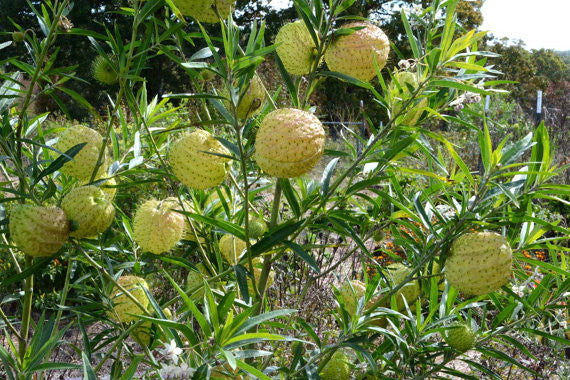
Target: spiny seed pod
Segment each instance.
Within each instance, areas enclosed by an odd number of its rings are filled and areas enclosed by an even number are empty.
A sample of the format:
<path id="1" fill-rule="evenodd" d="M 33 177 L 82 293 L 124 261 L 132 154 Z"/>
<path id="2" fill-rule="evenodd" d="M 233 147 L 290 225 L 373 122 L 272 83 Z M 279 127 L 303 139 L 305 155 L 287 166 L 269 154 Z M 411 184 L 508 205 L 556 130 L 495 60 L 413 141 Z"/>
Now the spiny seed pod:
<path id="1" fill-rule="evenodd" d="M 187 279 L 187 289 L 189 290 L 197 288 L 199 286 L 203 286 L 192 295 L 192 300 L 195 301 L 201 300 L 204 296 L 205 290 L 203 285 L 205 278 L 210 277 L 206 268 L 202 263 L 197 263 L 196 267 L 198 271 L 191 269 L 188 274 Z"/>
<path id="2" fill-rule="evenodd" d="M 117 180 L 113 177 L 110 178 L 106 177 L 103 177 L 94 179 L 93 184 L 98 187 L 106 194 L 109 201 L 113 201 L 115 197 L 117 190 Z M 88 185 L 90 179 L 88 178 L 79 182 L 79 185 L 82 186 Z"/>
<path id="3" fill-rule="evenodd" d="M 453 287 L 468 295 L 482 295 L 496 290 L 508 282 L 511 276 L 512 258 L 511 248 L 507 240 L 500 234 L 493 232 L 475 232 L 464 234 L 456 239 L 453 243 L 450 251 L 450 255 L 446 262 L 446 278 Z"/>
<path id="4" fill-rule="evenodd" d="M 145 321 L 132 330 L 131 335 L 134 340 L 142 347 L 149 347 L 152 341 L 153 332 L 152 331 L 152 322 L 148 321 Z M 136 314 L 141 314 L 140 312 Z"/>
<path id="5" fill-rule="evenodd" d="M 140 315 L 144 313 L 142 309 L 125 293 L 120 288 L 115 287 L 110 295 L 113 302 L 113 309 L 109 311 L 109 317 L 117 322 L 128 323 L 140 319 L 132 314 Z M 144 279 L 136 276 L 128 275 L 120 277 L 116 282 L 121 286 L 135 298 L 145 310 L 148 309 L 150 302 L 144 289 L 149 290 L 148 285 Z"/>
<path id="6" fill-rule="evenodd" d="M 322 380 L 350 380 L 350 370 L 349 363 L 350 361 L 347 355 L 341 350 L 337 350 L 332 356 L 330 360 L 326 363 L 322 370 L 320 374 L 319 374 Z"/>
<path id="7" fill-rule="evenodd" d="M 263 101 L 265 98 L 265 92 L 263 83 L 257 74 L 252 77 L 246 89 L 244 88 L 239 97 L 241 98 L 236 109 L 237 115 L 239 119 L 246 119 L 253 116 L 261 111 Z M 225 97 L 229 97 L 229 93 L 225 87 L 221 92 L 221 95 Z M 230 103 L 226 100 L 225 104 L 228 109 L 230 108 Z"/>
<path id="8" fill-rule="evenodd" d="M 211 187 L 220 185 L 224 180 L 227 173 L 226 164 L 230 159 L 216 155 L 217 154 L 230 155 L 230 151 L 226 148 L 208 132 L 203 130 L 194 130 L 196 131 L 182 137 L 171 145 L 169 156 L 170 165 L 174 173 L 183 184 L 194 189 L 206 189 Z"/>
<path id="9" fill-rule="evenodd" d="M 330 70 L 351 76 L 365 82 L 369 81 L 377 75 L 375 63 L 378 65 L 378 69 L 382 69 L 386 63 L 388 57 L 390 46 L 388 38 L 381 29 L 369 23 L 360 21 L 344 25 L 343 28 L 365 27 L 362 29 L 358 30 L 351 34 L 338 37 L 329 47 L 325 53 L 325 60 Z"/>
<path id="10" fill-rule="evenodd" d="M 453 348 L 457 350 L 462 353 L 467 351 L 474 347 L 476 335 L 471 329 L 468 325 L 461 323 L 457 323 L 452 326 L 448 331 L 447 329 L 444 336 L 447 343 Z"/>
<path id="11" fill-rule="evenodd" d="M 227 262 L 233 266 L 237 265 L 237 264 L 242 253 L 246 248 L 246 242 L 231 235 L 228 234 L 223 236 L 220 240 L 218 245 L 221 255 L 225 258 Z"/>
<path id="12" fill-rule="evenodd" d="M 352 280 L 350 281 L 346 281 L 339 289 L 340 294 L 344 304 L 345 308 L 349 314 L 353 315 L 357 309 L 359 299 L 365 295 L 366 291 L 366 287 L 364 283 L 358 280 Z"/>
<path id="13" fill-rule="evenodd" d="M 285 24 L 278 32 L 275 39 L 275 43 L 277 46 L 276 51 L 284 66 L 288 73 L 295 75 L 301 75 L 308 74 L 311 70 L 315 61 L 316 51 L 316 45 L 305 23 L 301 19 L 294 22 Z"/>
<path id="14" fill-rule="evenodd" d="M 159 330 L 153 327 L 153 323 L 149 321 L 145 321 L 134 329 L 131 334 L 131 335 L 136 342 L 143 347 L 143 346 L 150 347 L 154 337 L 158 335 L 161 336 Z M 165 316 L 167 320 L 172 320 L 172 313 L 169 308 L 164 308 L 162 311 Z M 149 306 L 148 310 L 151 315 L 154 312 L 153 308 Z M 154 317 L 160 318 L 159 314 Z"/>
<path id="15" fill-rule="evenodd" d="M 319 119 L 310 113 L 297 109 L 287 108 L 273 111 L 264 117 L 256 137 L 254 158 L 261 169 L 271 175 L 281 178 L 291 178 L 299 176 L 307 172 L 316 164 L 323 154 L 324 148 L 325 132 Z"/>
<path id="16" fill-rule="evenodd" d="M 185 229 L 185 223 L 184 216 L 173 210 L 179 210 L 179 204 L 171 198 L 161 201 L 153 199 L 147 201 L 139 207 L 133 220 L 133 227 L 134 239 L 143 251 L 147 251 L 155 254 L 159 254 L 170 250 L 181 240 Z"/>
<path id="17" fill-rule="evenodd" d="M 258 284 L 261 276 L 264 260 L 262 257 L 257 257 L 253 259 L 254 272 L 253 274 L 257 285 Z M 274 271 L 272 269 L 269 273 L 266 284 L 266 289 L 270 287 L 274 283 L 275 275 Z M 251 278 L 247 279 L 249 293 L 251 297 L 254 293 L 253 285 Z M 249 271 L 249 267 L 247 264 L 246 267 Z"/>
<path id="18" fill-rule="evenodd" d="M 64 211 L 60 208 L 56 207 L 44 207 L 32 205 L 22 205 L 15 208 L 10 212 L 9 225 L 10 236 L 15 245 L 23 252 L 28 255 L 38 257 L 45 256 L 49 256 L 57 252 L 69 238 L 69 223 Z"/>
<path id="19" fill-rule="evenodd" d="M 404 102 L 410 99 L 411 96 L 410 87 L 414 88 L 414 89 L 418 87 L 418 81 L 415 73 L 405 71 L 399 72 L 394 75 L 394 81 L 391 82 L 389 86 L 389 96 L 392 106 L 392 115 L 400 114 Z M 409 109 L 405 118 L 401 119 L 401 124 L 411 126 L 415 125 L 424 111 L 423 108 L 427 106 L 427 98 L 423 98 L 416 104 L 410 107 L 414 109 Z"/>
<path id="20" fill-rule="evenodd" d="M 351 315 L 355 313 L 357 309 L 358 303 L 361 298 L 365 296 L 366 290 L 366 285 L 362 282 L 358 280 L 346 280 L 339 289 L 339 292 L 345 306 L 345 308 Z M 385 295 L 383 294 L 378 294 L 369 300 L 365 306 L 365 311 L 370 310 L 373 305 L 380 299 Z"/>
<path id="21" fill-rule="evenodd" d="M 250 216 L 249 221 L 249 236 L 254 239 L 256 239 L 262 236 L 267 230 L 267 225 L 263 219 L 259 217 L 256 217 Z"/>
<path id="22" fill-rule="evenodd" d="M 103 149 L 103 138 L 98 132 L 85 126 L 77 125 L 68 128 L 61 133 L 55 147 L 59 151 L 64 152 L 73 147 L 82 143 L 87 143 L 72 160 L 67 162 L 61 167 L 60 172 L 67 174 L 82 180 L 89 179 L 96 165 L 100 150 Z M 99 167 L 98 172 L 96 177 L 100 177 L 102 173 L 105 173 L 109 165 L 107 158 L 104 154 L 105 162 Z"/>
<path id="23" fill-rule="evenodd" d="M 385 232 L 380 228 L 376 228 L 378 229 L 375 229 L 372 236 L 375 242 L 380 242 L 384 240 L 386 235 L 385 236 Z"/>
<path id="24" fill-rule="evenodd" d="M 119 75 L 111 63 L 102 56 L 97 56 L 93 61 L 91 67 L 91 71 L 93 78 L 102 84 L 107 85 L 112 85 L 118 82 Z"/>
<path id="25" fill-rule="evenodd" d="M 18 31 L 14 31 L 12 34 L 12 38 L 15 43 L 20 43 L 24 41 L 25 39 L 25 33 Z"/>
<path id="26" fill-rule="evenodd" d="M 216 23 L 220 21 L 213 7 L 214 5 L 222 18 L 227 18 L 231 9 L 235 5 L 235 0 L 173 0 L 173 2 L 183 15 L 192 17 L 201 22 L 210 23 Z"/>
<path id="27" fill-rule="evenodd" d="M 397 310 L 400 311 L 405 309 L 404 298 L 409 306 L 420 296 L 420 288 L 417 279 L 409 282 L 397 291 L 395 294 L 397 305 Z M 400 263 L 399 263 L 388 266 L 388 276 L 391 280 L 393 287 L 403 282 L 406 277 L 412 273 L 411 269 Z"/>
<path id="28" fill-rule="evenodd" d="M 63 199 L 61 205 L 69 220 L 74 221 L 77 225 L 77 229 L 71 232 L 70 236 L 79 238 L 86 237 L 92 237 L 106 230 L 110 225 L 114 219 L 115 213 L 115 209 L 105 193 L 99 188 L 95 186 L 83 186 L 71 190 Z"/>

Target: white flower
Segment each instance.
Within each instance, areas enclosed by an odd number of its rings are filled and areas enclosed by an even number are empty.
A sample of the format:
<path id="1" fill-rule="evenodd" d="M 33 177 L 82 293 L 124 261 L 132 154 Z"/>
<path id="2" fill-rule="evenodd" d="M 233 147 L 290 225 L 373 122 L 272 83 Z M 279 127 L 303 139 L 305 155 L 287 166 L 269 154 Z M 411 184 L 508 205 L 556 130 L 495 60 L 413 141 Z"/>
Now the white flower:
<path id="1" fill-rule="evenodd" d="M 470 92 L 467 92 L 465 95 L 465 99 L 467 103 L 476 103 L 481 101 L 481 96 L 478 94 Z"/>
<path id="2" fill-rule="evenodd" d="M 160 374 L 164 379 L 169 380 L 179 380 L 188 379 L 192 378 L 196 370 L 190 367 L 189 367 L 187 363 L 183 363 L 178 366 L 171 366 L 167 365 L 160 369 Z"/>
<path id="3" fill-rule="evenodd" d="M 165 343 L 164 348 L 165 349 L 159 350 L 164 357 L 176 364 L 178 363 L 179 355 L 183 354 L 182 353 L 182 349 L 177 346 L 175 340 L 171 340 L 170 343 Z"/>
<path id="4" fill-rule="evenodd" d="M 410 62 L 407 60 L 400 60 L 398 63 L 398 67 L 400 67 L 402 69 L 407 70 L 410 66 Z"/>
<path id="5" fill-rule="evenodd" d="M 416 15 L 418 16 L 421 16 L 424 11 L 423 7 L 419 5 L 416 5 L 412 8 L 411 13 Z"/>
<path id="6" fill-rule="evenodd" d="M 512 287 L 513 292 L 517 294 L 520 298 L 521 297 L 524 295 L 524 291 L 526 287 L 525 285 L 518 286 L 514 285 Z"/>

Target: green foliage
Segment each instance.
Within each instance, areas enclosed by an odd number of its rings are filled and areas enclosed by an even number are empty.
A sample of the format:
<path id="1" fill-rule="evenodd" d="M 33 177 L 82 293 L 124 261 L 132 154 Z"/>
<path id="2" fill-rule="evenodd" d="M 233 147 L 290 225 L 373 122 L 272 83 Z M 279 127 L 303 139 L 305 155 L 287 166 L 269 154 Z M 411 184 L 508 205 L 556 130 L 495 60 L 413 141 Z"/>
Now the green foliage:
<path id="1" fill-rule="evenodd" d="M 166 378 L 176 373 L 195 378 L 316 378 L 332 369 L 387 378 L 500 376 L 490 367 L 460 356 L 460 352 L 441 340 L 456 323 L 468 323 L 477 333 L 472 346 L 483 355 L 538 376 L 537 370 L 507 351 L 513 347 L 534 358 L 517 334 L 550 341 L 556 353 L 569 343 L 563 332 L 568 281 L 568 228 L 560 219 L 538 212 L 555 201 L 568 205 L 569 185 L 552 183 L 564 169 L 555 162 L 549 134 L 544 124 L 504 138 L 497 138 L 514 120 L 480 114 L 480 104 L 456 117 L 449 115 L 481 96 L 503 93 L 487 60 L 495 54 L 477 49 L 485 34 L 462 29 L 457 23 L 458 1 L 435 1 L 419 14 L 400 12 L 400 24 L 410 55 L 396 54 L 417 74 L 417 84 L 406 86 L 398 107 L 394 107 L 393 70 L 378 71 L 378 86 L 329 70 L 319 63 L 331 42 L 352 32 L 336 28 L 352 1 L 294 1 L 297 16 L 306 24 L 316 45 L 312 72 L 302 78 L 291 76 L 275 57 L 285 87 L 266 92 L 262 112 L 254 117 L 238 118 L 238 107 L 253 77 L 277 48 L 267 39 L 265 23 L 253 23 L 246 31 L 225 14 L 215 26 L 187 25 L 172 15 L 169 1 L 147 0 L 114 10 L 97 28 L 70 28 L 63 21 L 74 12 L 68 1 L 48 2 L 31 8 L 39 32 L 27 36 L 28 54 L 7 59 L 14 69 L 2 75 L 0 144 L 3 205 L 8 209 L 18 203 L 58 205 L 67 191 L 83 183 L 58 169 L 86 146 L 78 143 L 63 155 L 54 148 L 59 132 L 73 122 L 46 114 L 28 115 L 36 85 L 68 115 L 62 93 L 89 109 L 104 142 L 87 183 L 118 191 L 114 199 L 115 219 L 108 229 L 94 237 L 70 239 L 54 257 L 19 260 L 8 230 L 9 213 L 2 218 L 0 244 L 15 271 L 1 278 L 0 291 L 10 294 L 19 290 L 23 297 L 9 297 L 0 306 L 2 327 L 7 333 L 7 347 L 0 346 L 5 378 L 24 378 L 50 370 L 83 369 L 84 378 L 97 378 L 110 362 L 110 378 Z M 365 140 L 346 128 L 341 145 L 329 145 L 321 164 L 297 179 L 272 178 L 261 171 L 254 158 L 256 128 L 265 115 L 278 107 L 275 100 L 284 91 L 295 108 L 314 113 L 313 98 L 323 80 L 341 84 L 339 88 L 359 88 L 368 95 L 370 139 Z M 499 232 L 514 249 L 513 279 L 505 286 L 474 298 L 460 293 L 445 280 L 445 265 L 453 239 L 473 230 Z M 207 153 L 227 159 L 228 174 L 222 185 L 204 190 L 181 185 L 168 163 L 169 148 L 181 135 L 196 129 L 208 130 L 230 153 Z M 176 218 L 184 217 L 185 235 L 170 252 L 158 255 L 143 250 L 133 239 L 133 218 L 138 207 L 150 198 L 172 201 Z M 87 46 L 110 65 L 118 76 L 100 110 L 72 86 L 87 86 L 58 49 L 58 42 L 69 38 Z M 54 273 L 58 309 L 48 317 L 32 318 L 34 288 L 51 261 L 63 258 L 65 273 Z M 480 166 L 443 133 L 425 126 L 431 119 L 457 123 L 475 132 Z M 161 98 L 152 95 L 147 61 L 162 60 L 175 70 L 161 70 L 159 76 L 194 86 Z M 83 339 L 73 352 L 75 363 L 56 363 L 51 353 L 71 328 Z M 353 308 L 329 285 L 336 277 L 361 280 L 366 292 L 356 295 Z M 117 280 L 128 274 L 148 278 L 148 308 Z M 232 234 L 246 244 L 238 263 L 228 263 L 220 252 L 219 239 Z M 109 319 L 115 290 L 129 299 L 129 322 Z M 378 260 L 378 250 L 401 262 L 397 274 Z M 463 374 L 450 365 L 455 359 L 466 362 L 476 375 Z M 199 269 L 204 274 L 188 287 L 184 284 L 189 272 Z M 5 304 L 13 304 L 21 313 L 5 314 Z M 21 87 L 21 72 L 31 77 L 29 87 Z M 527 252 L 541 252 L 549 261 L 537 260 Z M 109 326 L 98 333 L 88 329 L 92 324 Z M 389 235 L 391 246 L 372 243 Z M 253 221 L 268 225 L 266 231 Z"/>

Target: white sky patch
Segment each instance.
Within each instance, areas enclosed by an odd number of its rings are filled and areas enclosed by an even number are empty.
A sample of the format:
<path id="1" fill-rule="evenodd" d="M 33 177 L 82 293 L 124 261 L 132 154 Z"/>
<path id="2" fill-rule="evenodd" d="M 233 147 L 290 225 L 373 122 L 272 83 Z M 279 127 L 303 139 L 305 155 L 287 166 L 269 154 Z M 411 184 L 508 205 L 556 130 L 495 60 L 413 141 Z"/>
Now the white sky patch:
<path id="1" fill-rule="evenodd" d="M 292 5 L 292 1 L 288 0 L 270 0 L 268 2 L 270 6 L 276 9 L 282 9 L 288 7 Z"/>
<path id="2" fill-rule="evenodd" d="M 559 50 L 570 50 L 570 0 L 486 0 L 482 8 L 484 20 L 480 30 L 487 30 L 497 38 L 519 39 L 524 41 L 527 49 L 538 49 L 543 48 Z"/>

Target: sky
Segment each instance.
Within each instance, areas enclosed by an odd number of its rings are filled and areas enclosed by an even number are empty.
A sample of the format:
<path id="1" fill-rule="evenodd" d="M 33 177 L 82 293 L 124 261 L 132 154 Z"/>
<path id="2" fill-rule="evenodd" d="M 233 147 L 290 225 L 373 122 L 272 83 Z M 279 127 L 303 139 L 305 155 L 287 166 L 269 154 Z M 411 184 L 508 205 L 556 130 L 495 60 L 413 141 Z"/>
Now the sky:
<path id="1" fill-rule="evenodd" d="M 487 30 L 496 37 L 500 38 L 519 39 L 524 40 L 526 49 L 534 49 L 547 48 L 557 50 L 570 50 L 570 0 L 485 0 L 482 10 L 484 19 L 481 30 Z M 289 5 L 289 0 L 269 0 L 271 5 L 279 8 Z"/>
<path id="2" fill-rule="evenodd" d="M 487 30 L 496 37 L 500 38 L 505 37 L 524 40 L 526 49 L 536 49 L 545 48 L 557 50 L 570 50 L 570 0 L 485 0 L 482 10 L 484 20 L 480 30 Z"/>

